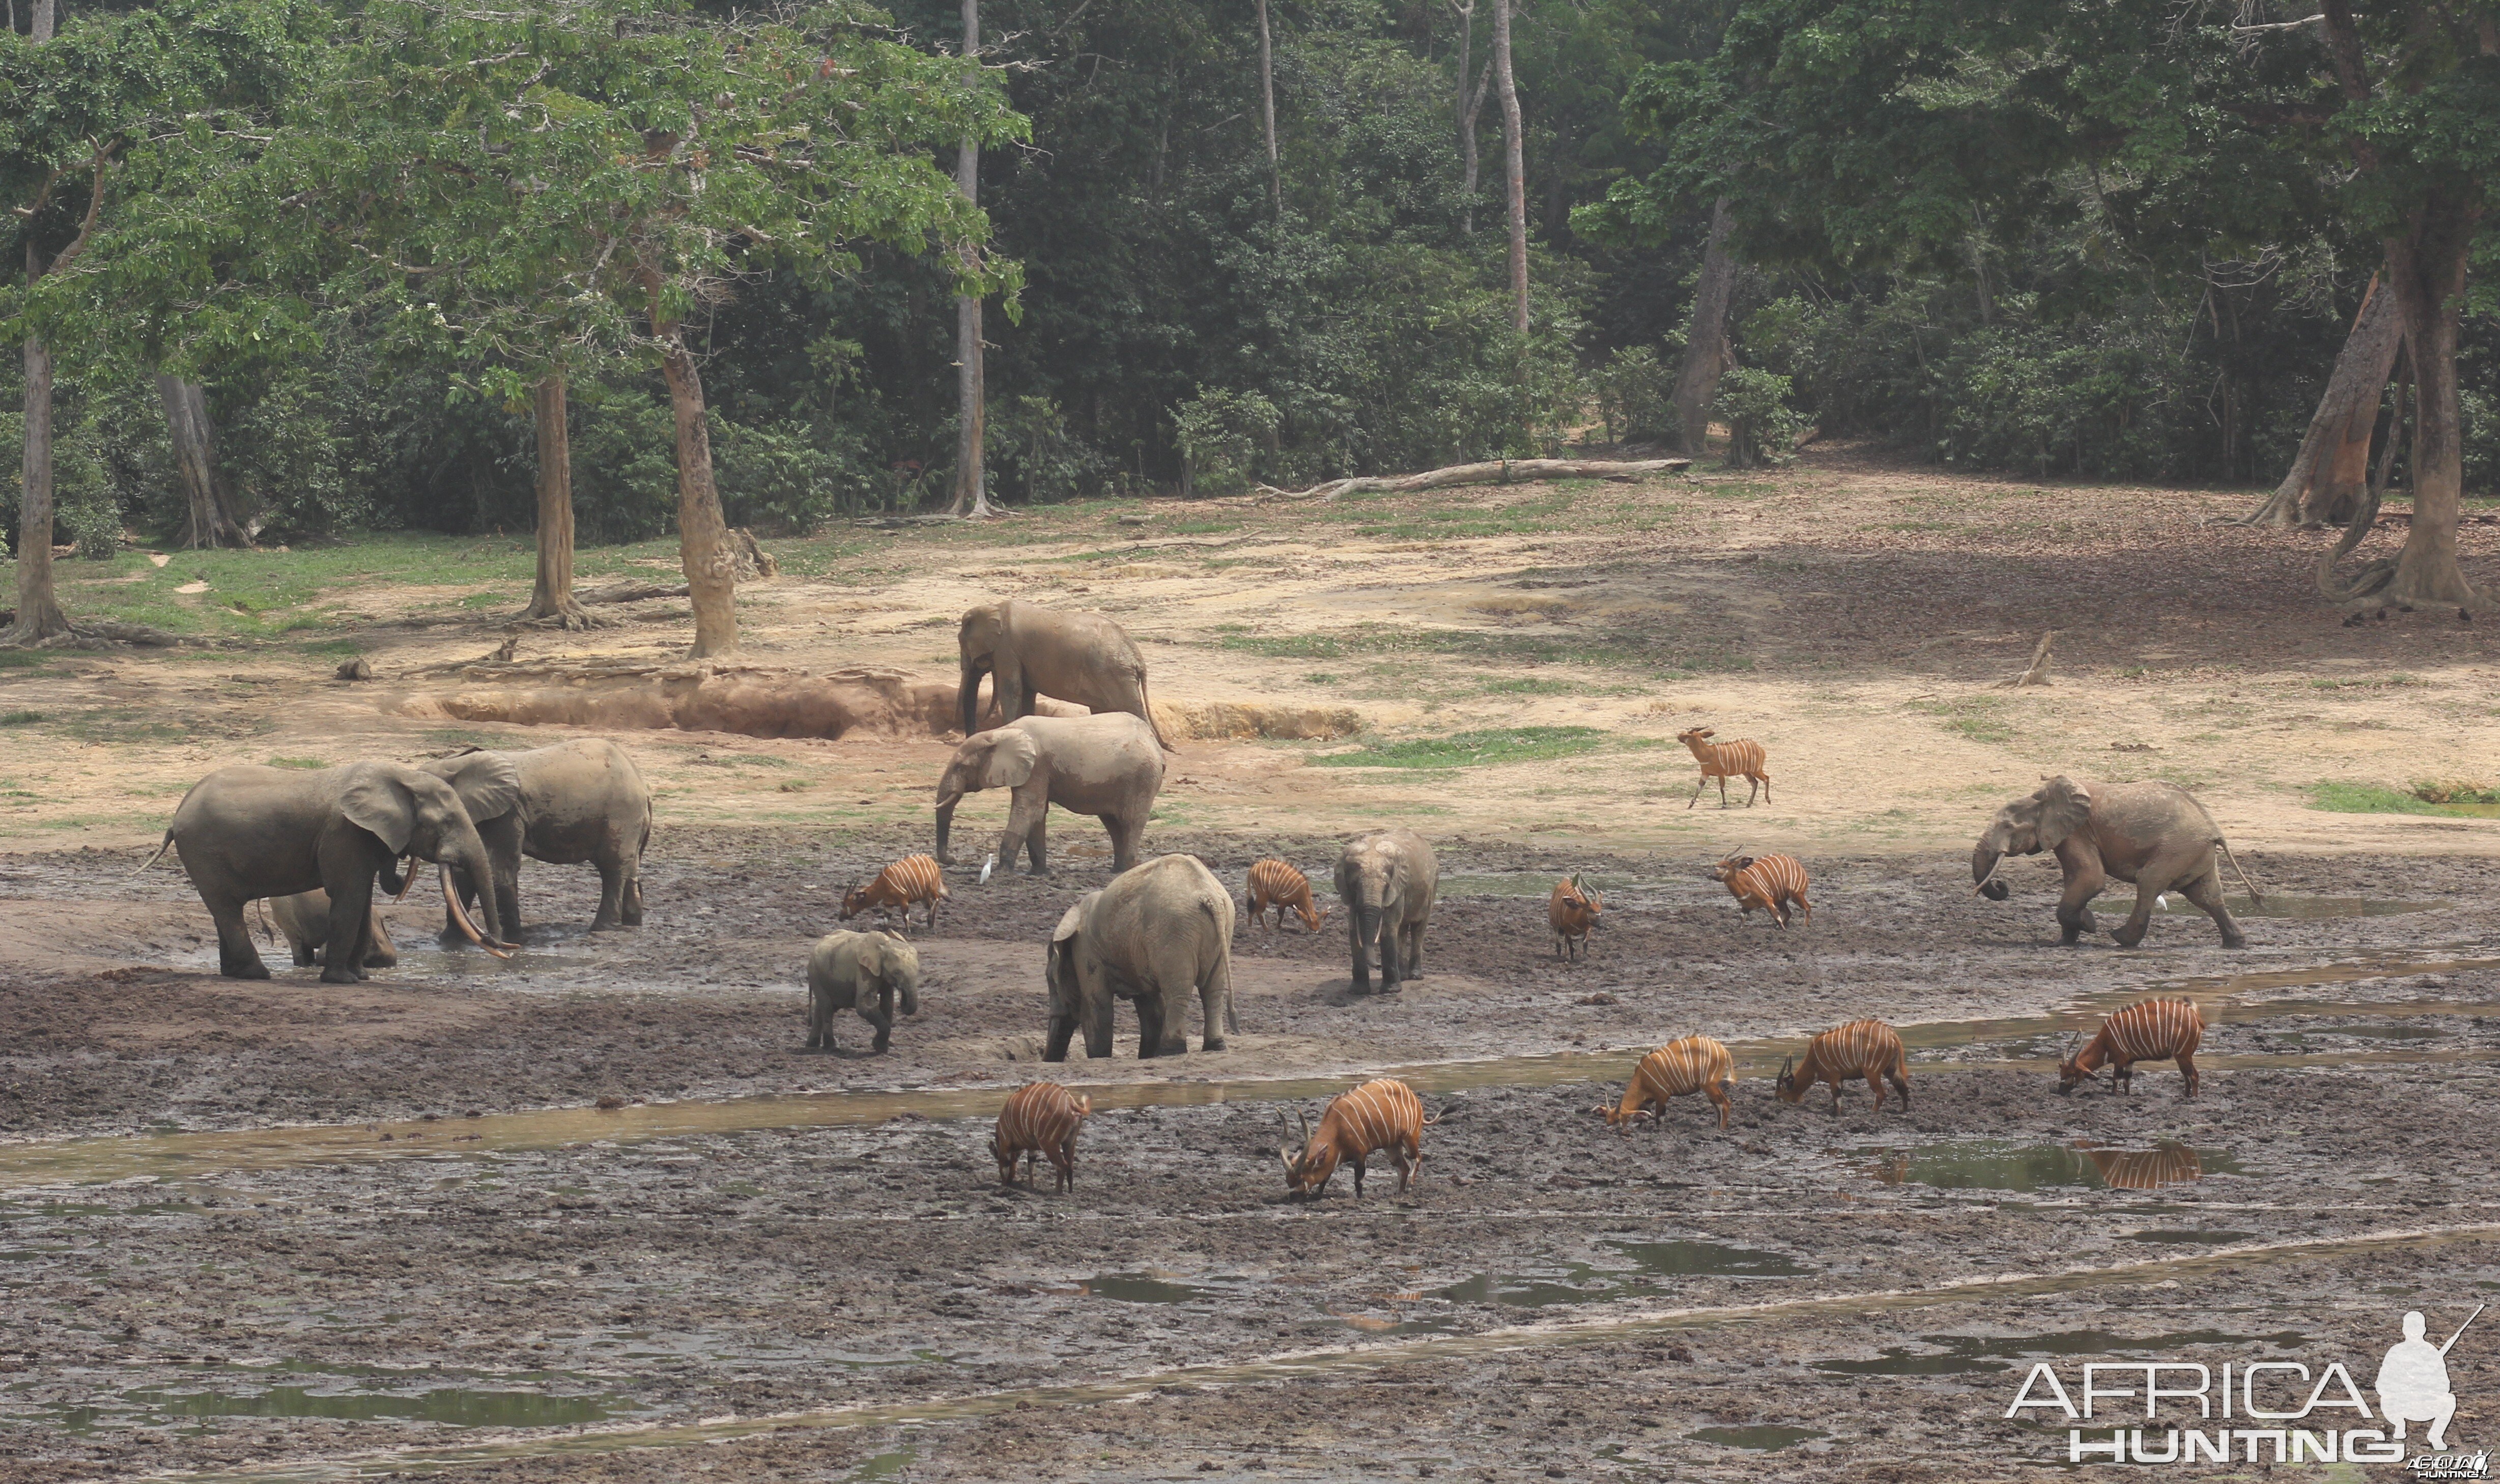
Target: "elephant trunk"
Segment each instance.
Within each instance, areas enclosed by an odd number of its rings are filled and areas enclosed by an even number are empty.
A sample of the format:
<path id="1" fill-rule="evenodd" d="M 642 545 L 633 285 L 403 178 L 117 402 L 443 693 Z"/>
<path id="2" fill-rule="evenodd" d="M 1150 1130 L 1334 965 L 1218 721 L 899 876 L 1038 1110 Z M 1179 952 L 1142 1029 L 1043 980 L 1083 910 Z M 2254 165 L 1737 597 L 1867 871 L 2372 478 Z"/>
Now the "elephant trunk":
<path id="1" fill-rule="evenodd" d="M 987 672 L 987 667 L 979 664 L 965 664 L 960 670 L 958 707 L 962 732 L 969 738 L 978 730 L 979 691 L 981 679 Z"/>
<path id="2" fill-rule="evenodd" d="M 935 817 L 936 839 L 936 859 L 942 864 L 952 864 L 954 860 L 949 850 L 952 818 L 962 795 L 959 791 L 947 791 L 941 788 L 936 807 Z"/>
<path id="3" fill-rule="evenodd" d="M 1972 872 L 1975 883 L 1974 894 L 1983 895 L 1992 901 L 2004 901 L 2011 894 L 2007 884 L 1993 877 L 2003 858 L 2001 853 L 1984 840 L 1974 847 L 1972 855 Z"/>
<path id="4" fill-rule="evenodd" d="M 1383 913 L 1382 907 L 1378 904 L 1359 902 L 1354 908 L 1358 940 L 1367 961 L 1380 942 Z"/>
<path id="5" fill-rule="evenodd" d="M 473 831 L 442 851 L 437 862 L 446 869 L 443 882 L 446 901 L 452 907 L 454 919 L 465 928 L 472 927 L 449 879 L 449 872 L 454 871 L 464 874 L 476 888 L 478 916 L 482 919 L 482 932 L 478 935 L 481 946 L 506 955 L 514 945 L 507 940 L 496 898 L 495 877 L 487 850 Z"/>

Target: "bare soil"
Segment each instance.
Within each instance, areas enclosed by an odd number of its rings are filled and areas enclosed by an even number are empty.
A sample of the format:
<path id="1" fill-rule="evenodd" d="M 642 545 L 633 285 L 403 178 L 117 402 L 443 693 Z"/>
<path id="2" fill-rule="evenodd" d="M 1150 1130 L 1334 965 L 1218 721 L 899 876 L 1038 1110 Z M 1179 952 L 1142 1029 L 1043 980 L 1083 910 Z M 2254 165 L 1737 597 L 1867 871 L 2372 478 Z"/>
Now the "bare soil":
<path id="1" fill-rule="evenodd" d="M 845 886 L 927 840 L 941 738 L 621 734 L 663 793 L 641 931 L 589 935 L 590 872 L 525 867 L 523 954 L 507 964 L 434 941 L 440 907 L 394 907 L 403 967 L 330 987 L 270 947 L 271 981 L 218 979 L 206 918 L 176 869 L 128 878 L 182 785 L 220 761 L 418 754 L 460 739 L 422 708 L 494 634 L 457 624 L 369 631 L 379 686 L 336 685 L 288 651 L 93 659 L 0 675 L 0 707 L 48 718 L 0 736 L 0 1484 L 204 1470 L 209 1477 L 780 1478 L 2000 1478 L 2065 1461 L 2065 1430 L 2004 1417 L 2033 1363 L 2343 1361 L 2364 1386 L 2409 1307 L 2444 1337 L 2500 1279 L 2488 1103 L 2500 1074 L 2492 821 L 2319 812 L 2311 784 L 2488 776 L 2488 627 L 2423 613 L 2352 630 L 2305 599 L 2308 540 L 2200 525 L 2245 496 L 2021 486 L 1881 467 L 1846 454 L 1767 478 L 1575 491 L 1486 490 L 1396 503 L 1361 537 L 1304 508 L 1193 508 L 1215 531 L 1156 536 L 1076 519 L 1005 550 L 912 535 L 851 584 L 781 580 L 745 595 L 750 635 L 776 663 L 943 670 L 955 611 L 1001 587 L 1106 608 L 1147 637 L 1157 697 L 1179 705 L 1352 706 L 1374 730 L 1356 742 L 1185 742 L 1147 848 L 1197 853 L 1230 882 L 1269 852 L 1324 880 L 1345 831 L 1395 820 L 1433 837 L 1447 879 L 1419 980 L 1400 996 L 1352 997 L 1342 932 L 1235 930 L 1241 1031 L 1226 1052 L 1138 1062 L 1128 1012 L 1114 1059 L 1040 1065 L 1040 943 L 1068 902 L 1108 878 L 1100 827 L 1061 815 L 1051 877 L 950 872 L 955 900 L 922 945 L 925 1006 L 879 1057 L 854 1019 L 830 1056 L 805 1053 L 800 966 Z M 2052 769 L 2195 785 L 2270 898 L 2238 953 L 2177 902 L 2139 949 L 2055 946 L 2053 864 L 2017 862 L 2008 904 L 1972 899 L 1965 852 L 1990 809 Z M 1285 1116 L 1381 1068 L 1405 1069 L 1436 1114 L 1419 1185 L 1288 1202 L 1274 1162 Z M 2141 1069 L 2133 1094 L 2055 1095 L 2050 1057 L 2109 1006 L 2151 992 L 2194 995 L 2211 1020 L 2196 1101 L 2167 1064 Z M 1804 1034 L 1871 1013 L 1912 1041 L 1911 1106 L 1778 1103 L 1766 1075 Z M 1097 1099 L 1072 1194 L 998 1186 L 982 1109 L 1033 1075 L 1084 1083 Z M 1641 1050 L 1699 1029 L 1740 1047 L 1733 1126 L 1692 1098 L 1628 1135 L 1594 1116 Z M 1328 766 L 1331 751 L 1518 726 L 1589 726 L 1600 741 L 1560 758 L 1431 768 Z M 1664 739 L 1699 720 L 1771 744 L 1777 803 L 1685 810 L 1692 768 Z M 1814 876 L 1811 925 L 1745 917 L 1703 867 L 1733 843 L 1796 849 Z M 2500 1442 L 2500 1333 L 2476 1324 L 2450 1354 L 2462 1441 Z M 1571 870 L 1609 894 L 1589 959 L 1558 962 L 1542 899 Z M 1990 690 L 2054 625 L 2062 657 L 2049 690 Z M 656 652 L 682 623 L 656 610 L 577 653 Z M 958 821 L 970 856 L 1004 802 L 976 798 Z M 1332 633 L 1338 654 L 1277 655 L 1275 641 Z M 464 736 L 540 740 L 573 729 L 472 725 Z M 1502 531 L 1431 538 L 1441 510 Z"/>

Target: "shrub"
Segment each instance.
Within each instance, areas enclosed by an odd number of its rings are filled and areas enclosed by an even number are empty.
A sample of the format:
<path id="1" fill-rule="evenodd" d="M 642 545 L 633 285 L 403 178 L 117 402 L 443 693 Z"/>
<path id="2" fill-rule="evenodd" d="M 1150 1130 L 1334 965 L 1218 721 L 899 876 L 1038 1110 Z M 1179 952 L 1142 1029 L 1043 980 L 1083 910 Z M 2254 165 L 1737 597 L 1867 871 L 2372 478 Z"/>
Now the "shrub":
<path id="1" fill-rule="evenodd" d="M 1785 460 L 1807 420 L 1788 404 L 1793 379 L 1758 368 L 1732 368 L 1723 373 L 1711 412 L 1730 427 L 1730 442 L 1727 463 L 1735 467 L 1750 467 Z"/>
<path id="2" fill-rule="evenodd" d="M 1681 435 L 1673 398 L 1676 374 L 1664 365 L 1656 347 L 1645 345 L 1619 348 L 1595 377 L 1600 414 L 1605 424 L 1609 442 L 1619 443 L 1644 439 L 1673 440 Z"/>
<path id="3" fill-rule="evenodd" d="M 1273 403 L 1260 393 L 1201 389 L 1197 397 L 1173 410 L 1172 415 L 1183 459 L 1182 494 L 1233 495 L 1248 490 L 1254 462 L 1263 450 L 1273 451 L 1282 416 Z"/>

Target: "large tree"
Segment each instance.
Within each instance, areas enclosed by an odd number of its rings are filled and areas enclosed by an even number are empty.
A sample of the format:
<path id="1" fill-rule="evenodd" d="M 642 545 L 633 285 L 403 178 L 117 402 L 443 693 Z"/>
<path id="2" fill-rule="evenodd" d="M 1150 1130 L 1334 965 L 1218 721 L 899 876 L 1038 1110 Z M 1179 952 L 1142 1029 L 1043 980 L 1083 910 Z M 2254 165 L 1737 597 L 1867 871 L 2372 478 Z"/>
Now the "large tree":
<path id="1" fill-rule="evenodd" d="M 737 648 L 734 567 L 713 469 L 699 328 L 744 281 L 782 271 L 815 282 L 856 266 L 855 245 L 872 240 L 918 253 L 937 244 L 969 293 L 1014 288 L 1014 271 L 983 253 L 987 223 L 933 161 L 939 145 L 1018 138 L 1022 127 L 987 73 L 918 51 L 885 30 L 882 16 L 855 5 L 783 11 L 728 21 L 641 0 L 560 0 L 508 13 L 408 0 L 381 0 L 361 10 L 328 78 L 269 161 L 289 207 L 357 273 L 366 312 L 403 328 L 411 345 L 451 345 L 476 364 L 478 390 L 536 408 L 540 441 L 541 578 L 532 612 L 568 619 L 571 527 L 563 379 L 619 353 L 657 362 L 670 393 L 676 445 L 679 551 L 694 604 L 696 657 Z"/>
<path id="2" fill-rule="evenodd" d="M 1662 169 L 1614 188 L 1611 214 L 1635 226 L 1724 198 L 1738 250 L 1756 261 L 1850 272 L 1906 266 L 1954 275 L 1985 271 L 1976 243 L 2019 244 L 2043 231 L 2136 265 L 2138 277 L 2319 238 L 2374 245 L 2422 389 L 2412 454 L 2417 511 L 2403 557 L 2340 591 L 2408 602 L 2471 602 L 2454 551 L 2460 486 L 2454 346 L 2467 271 L 2500 148 L 2500 24 L 2487 8 L 2399 1 L 2358 16 L 2346 6 L 2180 10 L 2160 0 L 2076 7 L 2058 0 L 1752 0 L 1737 13 L 1712 59 L 1652 69 L 1628 102 L 1665 146 Z"/>

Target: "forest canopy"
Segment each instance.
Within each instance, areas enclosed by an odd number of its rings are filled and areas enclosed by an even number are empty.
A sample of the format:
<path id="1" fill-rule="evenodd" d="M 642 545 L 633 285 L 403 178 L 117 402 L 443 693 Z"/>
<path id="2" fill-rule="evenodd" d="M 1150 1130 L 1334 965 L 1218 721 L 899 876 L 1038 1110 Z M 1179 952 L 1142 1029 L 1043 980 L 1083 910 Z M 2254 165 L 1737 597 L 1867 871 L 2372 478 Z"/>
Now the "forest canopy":
<path id="1" fill-rule="evenodd" d="M 2450 412 L 2455 478 L 2484 494 L 2500 485 L 2500 347 L 2486 188 L 2500 127 L 2500 44 L 2489 6 L 2312 9 L 1899 0 L 1494 1 L 989 0 L 971 65 L 955 1 L 752 10 L 638 0 L 536 0 L 492 19 L 420 0 L 329 7 L 316 0 L 48 0 L 16 8 L 0 55 L 0 173 L 19 272 L 0 304 L 14 345 L 0 398 L 27 408 L 37 349 L 49 383 L 55 540 L 279 541 L 368 528 L 530 530 L 543 518 L 546 460 L 563 460 L 579 541 L 610 543 L 680 531 L 708 478 L 727 525 L 798 532 L 844 514 L 941 508 L 958 461 L 957 294 L 986 297 L 983 454 L 991 496 L 1010 504 L 1155 490 L 1210 493 L 1610 443 L 1672 447 L 1713 421 L 1736 436 L 1724 457 L 1771 457 L 1808 427 L 1946 464 L 2036 476 L 2271 486 L 2295 463 L 2362 303 L 2433 195 L 2457 245 L 2451 379 L 2390 373 Z M 1515 83 L 1528 313 L 1519 329 L 1496 52 Z M 2367 420 L 2388 446 L 2400 398 L 2373 386 Z M 6 419 L 2 456 L 26 469 L 29 416 Z M 972 200 L 951 179 L 967 141 L 978 148 Z"/>

